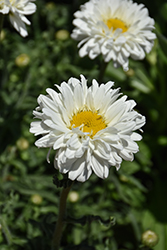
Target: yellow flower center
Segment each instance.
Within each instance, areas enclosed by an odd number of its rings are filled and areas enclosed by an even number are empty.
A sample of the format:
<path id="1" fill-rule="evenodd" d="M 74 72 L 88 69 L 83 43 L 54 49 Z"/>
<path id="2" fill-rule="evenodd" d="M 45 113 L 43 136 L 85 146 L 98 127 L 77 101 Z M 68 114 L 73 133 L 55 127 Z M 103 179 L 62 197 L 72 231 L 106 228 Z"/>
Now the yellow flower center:
<path id="1" fill-rule="evenodd" d="M 106 22 L 106 24 L 110 30 L 112 27 L 114 32 L 117 28 L 118 28 L 122 29 L 122 33 L 126 32 L 128 29 L 127 25 L 122 21 L 116 18 L 114 19 L 110 18 L 112 19 L 108 19 Z"/>
<path id="2" fill-rule="evenodd" d="M 107 127 L 107 126 L 104 121 L 103 117 L 96 112 L 88 111 L 82 111 L 73 116 L 71 122 L 70 120 L 71 126 L 70 128 L 74 128 L 78 127 L 82 125 L 81 129 L 82 129 L 83 132 L 87 132 L 91 138 L 99 131 Z"/>

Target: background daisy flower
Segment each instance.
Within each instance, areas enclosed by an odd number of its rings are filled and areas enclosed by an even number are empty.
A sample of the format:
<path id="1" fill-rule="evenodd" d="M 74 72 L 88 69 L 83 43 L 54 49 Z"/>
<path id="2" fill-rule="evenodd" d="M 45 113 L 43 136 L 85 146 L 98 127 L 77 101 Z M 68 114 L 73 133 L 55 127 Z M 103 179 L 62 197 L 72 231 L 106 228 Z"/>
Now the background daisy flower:
<path id="1" fill-rule="evenodd" d="M 73 31 L 72 38 L 81 42 L 77 45 L 80 49 L 78 54 L 82 57 L 88 55 L 92 60 L 100 54 L 102 54 L 105 62 L 113 61 L 115 67 L 122 66 L 125 71 L 127 71 L 129 62 L 128 59 L 130 57 L 135 60 L 142 60 L 145 56 L 145 52 L 149 53 L 153 46 L 153 42 L 156 36 L 152 31 L 154 28 L 154 20 L 149 17 L 148 10 L 141 4 L 134 3 L 130 0 L 90 0 L 90 1 L 81 6 L 81 10 L 74 13 L 75 18 L 73 23 L 76 27 Z"/>
<path id="2" fill-rule="evenodd" d="M 68 173 L 69 179 L 83 182 L 87 180 L 93 172 L 99 177 L 104 179 L 108 177 L 110 167 L 115 166 L 118 170 L 123 159 L 129 161 L 133 161 L 133 154 L 138 151 L 138 146 L 136 142 L 142 139 L 141 135 L 133 131 L 140 129 L 145 123 L 145 117 L 141 115 L 133 109 L 136 104 L 133 100 L 127 100 L 127 96 L 120 97 L 119 88 L 112 90 L 113 82 L 110 81 L 105 84 L 99 85 L 96 80 L 92 80 L 92 86 L 88 88 L 86 79 L 81 74 L 81 81 L 75 78 L 69 78 L 68 83 L 64 82 L 60 86 L 56 85 L 60 92 L 58 93 L 52 89 L 48 88 L 47 91 L 48 95 L 39 95 L 38 100 L 39 107 L 33 113 L 38 120 L 31 123 L 30 133 L 43 136 L 34 143 L 38 147 L 48 147 L 58 151 L 55 156 L 55 168 L 64 174 Z"/>
<path id="3" fill-rule="evenodd" d="M 10 21 L 15 29 L 20 33 L 20 35 L 24 37 L 28 35 L 28 33 L 25 24 L 29 25 L 31 24 L 29 20 L 25 17 L 25 15 L 29 15 L 34 13 L 36 10 L 36 5 L 33 3 L 32 2 L 36 0 L 1 0 L 0 3 L 0 13 L 5 14 L 9 14 Z"/>

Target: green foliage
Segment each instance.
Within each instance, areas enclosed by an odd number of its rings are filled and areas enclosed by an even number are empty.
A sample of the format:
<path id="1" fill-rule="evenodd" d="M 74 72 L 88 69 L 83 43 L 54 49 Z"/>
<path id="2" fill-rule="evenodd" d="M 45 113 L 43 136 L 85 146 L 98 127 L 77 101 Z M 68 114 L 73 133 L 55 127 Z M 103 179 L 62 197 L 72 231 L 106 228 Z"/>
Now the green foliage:
<path id="1" fill-rule="evenodd" d="M 39 149 L 34 146 L 35 139 L 33 135 L 29 133 L 29 127 L 32 120 L 32 111 L 38 105 L 36 100 L 40 93 L 46 94 L 45 89 L 67 80 L 72 76 L 79 78 L 80 73 L 86 76 L 90 84 L 93 78 L 98 79 L 102 58 L 91 60 L 87 57 L 81 59 L 78 55 L 77 43 L 69 37 L 72 30 L 72 15 L 83 1 L 73 1 L 73 4 L 51 3 L 41 0 L 36 2 L 38 8 L 36 13 L 30 17 L 32 25 L 28 28 L 29 34 L 27 38 L 20 37 L 11 26 L 6 17 L 4 21 L 3 31 L 6 37 L 1 41 L 0 60 L 0 171 L 0 250 L 43 250 L 50 249 L 52 234 L 57 217 L 60 189 L 53 184 L 53 178 L 55 174 L 59 175 L 53 167 L 54 152 L 51 153 L 49 165 L 46 160 L 47 149 Z M 130 61 L 130 71 L 126 73 L 120 68 L 115 70 L 111 61 L 108 65 L 103 78 L 103 83 L 110 80 L 115 81 L 115 87 L 120 87 L 123 93 L 136 100 L 139 112 L 146 116 L 147 122 L 144 128 L 143 141 L 139 143 L 140 151 L 136 154 L 134 162 L 124 162 L 118 172 L 112 167 L 108 179 L 102 180 L 94 175 L 84 184 L 75 182 L 72 189 L 78 193 L 78 200 L 74 202 L 69 197 L 67 205 L 67 210 L 71 220 L 67 221 L 62 240 L 62 250 L 72 249 L 81 250 L 126 250 L 149 249 L 141 245 L 141 234 L 148 229 L 155 231 L 159 237 L 159 242 L 153 249 L 158 250 L 167 250 L 167 202 L 166 197 L 167 169 L 166 152 L 167 138 L 166 134 L 167 114 L 166 110 L 167 88 L 167 39 L 166 28 L 167 4 L 162 1 L 153 0 L 150 7 L 150 14 L 155 18 L 157 39 L 151 53 L 142 61 Z M 30 61 L 27 65 L 20 67 L 15 60 L 22 53 L 27 54 Z M 114 226 L 107 223 L 110 218 L 114 218 L 116 222 Z M 87 223 L 78 223 L 84 215 L 87 219 Z"/>

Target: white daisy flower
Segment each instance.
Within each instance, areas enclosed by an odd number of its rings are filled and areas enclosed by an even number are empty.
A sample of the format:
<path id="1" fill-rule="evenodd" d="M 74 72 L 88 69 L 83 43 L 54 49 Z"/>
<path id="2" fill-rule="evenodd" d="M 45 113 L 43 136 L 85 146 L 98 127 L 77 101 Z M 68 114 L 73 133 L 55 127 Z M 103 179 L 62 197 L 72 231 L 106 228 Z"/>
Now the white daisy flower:
<path id="1" fill-rule="evenodd" d="M 29 20 L 25 17 L 25 15 L 29 15 L 34 13 L 36 10 L 36 5 L 33 3 L 32 2 L 36 0 L 0 0 L 0 13 L 5 14 L 9 14 L 10 21 L 15 29 L 20 33 L 20 35 L 24 37 L 28 35 L 28 33 L 25 24 L 29 25 L 31 24 Z"/>
<path id="2" fill-rule="evenodd" d="M 55 156 L 55 168 L 64 174 L 68 173 L 68 178 L 72 180 L 77 180 L 83 182 L 87 180 L 93 171 L 99 178 L 107 178 L 110 166 L 115 166 L 118 170 L 123 159 L 129 161 L 133 161 L 133 154 L 139 150 L 138 146 L 136 142 L 142 139 L 141 135 L 133 131 L 141 128 L 145 123 L 145 117 L 141 115 L 133 109 L 136 104 L 133 100 L 126 100 L 127 96 L 120 97 L 119 88 L 112 90 L 113 82 L 110 81 L 105 84 L 99 85 L 96 80 L 92 80 L 92 86 L 88 88 L 86 79 L 81 74 L 81 81 L 75 78 L 71 78 L 66 82 L 61 83 L 61 86 L 56 85 L 60 93 L 58 93 L 52 89 L 48 88 L 47 90 L 48 96 L 40 95 L 38 98 L 39 105 L 33 113 L 38 120 L 31 123 L 30 133 L 43 136 L 34 143 L 38 147 L 48 147 L 58 151 Z"/>
<path id="3" fill-rule="evenodd" d="M 80 7 L 82 11 L 78 11 L 74 14 L 75 18 L 73 23 L 76 27 L 73 31 L 72 38 L 81 42 L 77 45 L 80 47 L 79 54 L 82 58 L 87 54 L 92 60 L 100 54 L 102 54 L 105 62 L 113 60 L 115 68 L 121 65 L 126 72 L 129 64 L 128 58 L 130 57 L 136 60 L 142 60 L 145 56 L 145 52 L 149 53 L 153 46 L 153 42 L 156 36 L 152 31 L 154 28 L 154 20 L 149 17 L 147 8 L 142 4 L 133 3 L 131 0 L 91 0 Z"/>

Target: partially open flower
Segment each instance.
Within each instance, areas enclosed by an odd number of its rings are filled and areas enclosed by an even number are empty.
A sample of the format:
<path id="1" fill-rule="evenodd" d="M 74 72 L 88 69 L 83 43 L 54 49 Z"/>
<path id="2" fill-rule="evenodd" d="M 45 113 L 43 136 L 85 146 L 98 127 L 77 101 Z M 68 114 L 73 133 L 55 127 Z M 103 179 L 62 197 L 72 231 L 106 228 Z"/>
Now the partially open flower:
<path id="1" fill-rule="evenodd" d="M 0 13 L 5 14 L 9 14 L 10 21 L 15 29 L 20 33 L 20 35 L 24 37 L 28 35 L 27 30 L 25 24 L 29 25 L 31 24 L 29 20 L 25 17 L 25 15 L 29 15 L 34 13 L 36 10 L 36 5 L 33 3 L 32 2 L 36 0 L 1 0 L 0 3 Z"/>
<path id="2" fill-rule="evenodd" d="M 157 246 L 157 244 L 159 240 L 158 235 L 154 232 L 150 230 L 145 231 L 142 235 L 142 243 L 146 246 L 150 248 L 154 247 L 156 244 Z"/>
<path id="3" fill-rule="evenodd" d="M 130 57 L 135 60 L 142 60 L 145 56 L 145 52 L 149 53 L 153 46 L 153 42 L 156 36 L 152 31 L 154 27 L 154 20 L 149 17 L 147 8 L 145 8 L 143 4 L 134 3 L 130 0 L 92 0 L 81 6 L 81 10 L 74 14 L 75 18 L 73 23 L 76 27 L 73 31 L 72 38 L 80 42 L 77 47 L 81 47 L 78 54 L 82 57 L 86 55 L 93 59 L 102 53 L 105 62 L 114 61 L 114 66 L 117 67 L 121 65 L 125 71 L 127 71 L 129 62 L 128 58 Z"/>
<path id="4" fill-rule="evenodd" d="M 141 135 L 133 131 L 140 129 L 145 123 L 145 117 L 141 115 L 133 109 L 136 104 L 133 100 L 127 100 L 127 96 L 120 97 L 119 88 L 112 90 L 113 82 L 110 81 L 105 84 L 99 85 L 96 80 L 92 80 L 92 86 L 88 88 L 86 79 L 81 74 L 81 81 L 75 78 L 70 78 L 67 83 L 63 82 L 60 86 L 56 85 L 60 93 L 58 93 L 52 89 L 48 88 L 47 91 L 48 95 L 39 95 L 38 100 L 39 107 L 33 113 L 38 120 L 31 123 L 30 132 L 36 135 L 43 135 L 34 144 L 39 147 L 47 147 L 52 148 L 57 151 L 55 157 L 55 166 L 60 172 L 64 174 L 68 173 L 69 179 L 83 182 L 87 180 L 93 171 L 99 178 L 107 178 L 109 173 L 109 168 L 114 165 L 118 170 L 123 159 L 129 161 L 133 161 L 133 154 L 138 151 L 138 146 L 136 142 L 142 139 Z"/>

